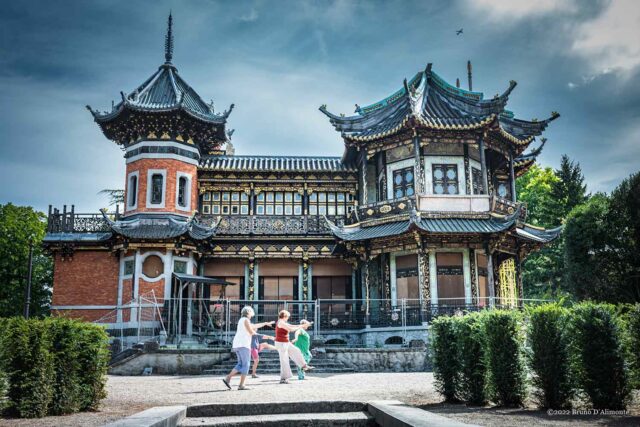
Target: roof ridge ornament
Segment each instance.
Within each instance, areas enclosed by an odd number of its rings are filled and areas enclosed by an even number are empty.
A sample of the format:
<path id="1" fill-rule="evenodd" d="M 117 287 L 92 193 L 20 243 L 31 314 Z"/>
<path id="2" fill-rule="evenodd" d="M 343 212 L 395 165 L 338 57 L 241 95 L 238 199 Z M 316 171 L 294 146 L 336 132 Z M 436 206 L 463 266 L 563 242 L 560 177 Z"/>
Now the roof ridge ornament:
<path id="1" fill-rule="evenodd" d="M 172 58 L 174 46 L 174 41 L 173 37 L 172 26 L 173 20 L 171 10 L 168 19 L 167 29 L 167 33 L 165 37 L 165 64 L 169 65 L 172 64 Z"/>

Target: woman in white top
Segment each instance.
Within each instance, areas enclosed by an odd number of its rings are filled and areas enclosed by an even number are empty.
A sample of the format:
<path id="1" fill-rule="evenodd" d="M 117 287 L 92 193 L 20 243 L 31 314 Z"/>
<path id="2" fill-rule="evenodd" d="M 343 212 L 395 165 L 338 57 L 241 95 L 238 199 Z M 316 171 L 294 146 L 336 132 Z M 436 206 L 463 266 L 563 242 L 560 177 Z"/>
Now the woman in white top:
<path id="1" fill-rule="evenodd" d="M 261 323 L 252 325 L 250 320 L 255 314 L 253 309 L 249 306 L 245 306 L 241 312 L 241 317 L 238 322 L 237 327 L 232 346 L 232 351 L 235 352 L 238 361 L 236 365 L 228 375 L 222 380 L 226 387 L 231 390 L 230 380 L 234 376 L 240 373 L 241 377 L 238 390 L 247 390 L 244 383 L 249 370 L 250 361 L 251 343 L 252 336 L 256 334 L 256 330 L 265 326 L 274 324 L 274 321 Z"/>

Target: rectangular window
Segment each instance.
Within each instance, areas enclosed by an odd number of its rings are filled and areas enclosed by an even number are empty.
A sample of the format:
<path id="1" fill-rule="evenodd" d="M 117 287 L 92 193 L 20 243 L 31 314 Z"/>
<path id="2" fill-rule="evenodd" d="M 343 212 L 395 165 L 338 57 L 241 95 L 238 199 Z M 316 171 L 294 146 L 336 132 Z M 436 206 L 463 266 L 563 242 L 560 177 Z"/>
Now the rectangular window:
<path id="1" fill-rule="evenodd" d="M 450 306 L 460 306 L 465 304 L 463 265 L 463 254 L 454 252 L 452 253 L 436 253 L 437 271 L 438 304 Z"/>
<path id="2" fill-rule="evenodd" d="M 178 183 L 178 205 L 181 207 L 186 208 L 187 204 L 187 189 L 188 181 L 186 177 L 183 176 L 179 178 Z"/>
<path id="3" fill-rule="evenodd" d="M 481 169 L 480 169 L 473 167 L 471 168 L 472 174 L 472 180 L 473 194 L 483 194 L 485 193 L 484 186 L 484 181 L 483 181 Z"/>
<path id="4" fill-rule="evenodd" d="M 173 271 L 177 273 L 181 273 L 186 274 L 187 272 L 187 262 L 185 261 L 175 260 L 174 263 L 174 267 Z"/>
<path id="5" fill-rule="evenodd" d="M 163 200 L 163 174 L 153 174 L 151 179 L 152 183 L 151 196 L 151 204 L 162 204 Z"/>
<path id="6" fill-rule="evenodd" d="M 330 215 L 328 216 L 344 215 L 351 212 L 353 208 L 353 197 L 350 193 L 340 192 L 314 192 L 309 195 L 309 215 Z"/>
<path id="7" fill-rule="evenodd" d="M 265 192 L 257 195 L 256 198 L 256 215 L 302 215 L 302 196 L 297 192 Z"/>
<path id="8" fill-rule="evenodd" d="M 213 191 L 215 192 L 207 192 L 203 194 L 203 213 L 207 214 L 208 213 L 215 215 L 223 214 L 224 215 L 247 215 L 249 212 L 249 197 L 244 191 L 222 192 Z"/>
<path id="9" fill-rule="evenodd" d="M 433 164 L 432 167 L 433 189 L 433 194 L 447 194 L 451 195 L 459 193 L 458 176 L 457 164 Z"/>
<path id="10" fill-rule="evenodd" d="M 128 276 L 133 275 L 134 271 L 134 261 L 132 260 L 126 260 L 124 263 L 124 270 L 123 274 L 126 276 Z"/>
<path id="11" fill-rule="evenodd" d="M 415 192 L 414 189 L 414 168 L 412 167 L 405 168 L 393 171 L 393 190 L 394 198 L 400 198 L 404 197 L 413 196 Z"/>
<path id="12" fill-rule="evenodd" d="M 136 175 L 132 175 L 129 179 L 128 196 L 129 200 L 128 207 L 135 207 L 137 204 L 137 184 L 138 178 Z"/>
<path id="13" fill-rule="evenodd" d="M 396 295 L 397 299 L 409 299 L 418 300 L 420 297 L 420 293 L 418 277 L 418 256 L 411 254 L 413 255 L 396 256 Z"/>

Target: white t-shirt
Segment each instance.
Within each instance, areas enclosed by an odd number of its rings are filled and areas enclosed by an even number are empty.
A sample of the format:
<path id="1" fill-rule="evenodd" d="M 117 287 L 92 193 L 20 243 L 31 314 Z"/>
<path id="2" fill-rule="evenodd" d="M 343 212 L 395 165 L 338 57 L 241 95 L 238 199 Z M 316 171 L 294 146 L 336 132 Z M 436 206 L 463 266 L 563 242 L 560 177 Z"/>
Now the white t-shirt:
<path id="1" fill-rule="evenodd" d="M 238 322 L 237 327 L 236 333 L 232 344 L 232 348 L 246 348 L 251 349 L 251 339 L 252 335 L 248 332 L 245 326 L 245 322 L 250 322 L 248 318 L 244 317 L 241 317 Z"/>

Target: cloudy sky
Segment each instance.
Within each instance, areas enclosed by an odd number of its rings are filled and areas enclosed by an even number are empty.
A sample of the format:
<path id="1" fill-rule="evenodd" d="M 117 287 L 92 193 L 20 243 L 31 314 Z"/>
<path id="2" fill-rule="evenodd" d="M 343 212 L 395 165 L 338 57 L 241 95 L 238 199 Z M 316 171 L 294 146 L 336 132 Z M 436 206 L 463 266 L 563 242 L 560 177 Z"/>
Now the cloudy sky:
<path id="1" fill-rule="evenodd" d="M 163 62 L 163 41 L 168 11 L 173 10 L 175 35 L 174 61 L 181 75 L 207 100 L 213 99 L 218 110 L 237 104 L 229 121 L 237 154 L 341 155 L 342 142 L 317 107 L 326 103 L 331 112 L 352 114 L 355 104 L 365 105 L 386 97 L 431 61 L 436 72 L 453 84 L 458 76 L 466 84 L 466 60 L 473 61 L 474 88 L 489 97 L 504 90 L 512 79 L 520 83 L 510 98 L 509 109 L 524 119 L 547 118 L 554 109 L 562 114 L 546 131 L 549 141 L 539 160 L 544 165 L 556 167 L 563 152 L 581 163 L 591 191 L 609 191 L 627 175 L 640 169 L 640 2 L 632 0 L 603 1 L 499 0 L 415 1 L 121 1 L 4 2 L 0 22 L 0 201 L 31 205 L 45 211 L 48 204 L 76 203 L 76 211 L 92 212 L 107 205 L 106 197 L 97 195 L 102 188 L 123 188 L 125 164 L 121 151 L 103 136 L 84 105 L 106 110 L 122 91 L 128 92 L 141 83 Z M 463 36 L 454 32 L 464 27 Z"/>

